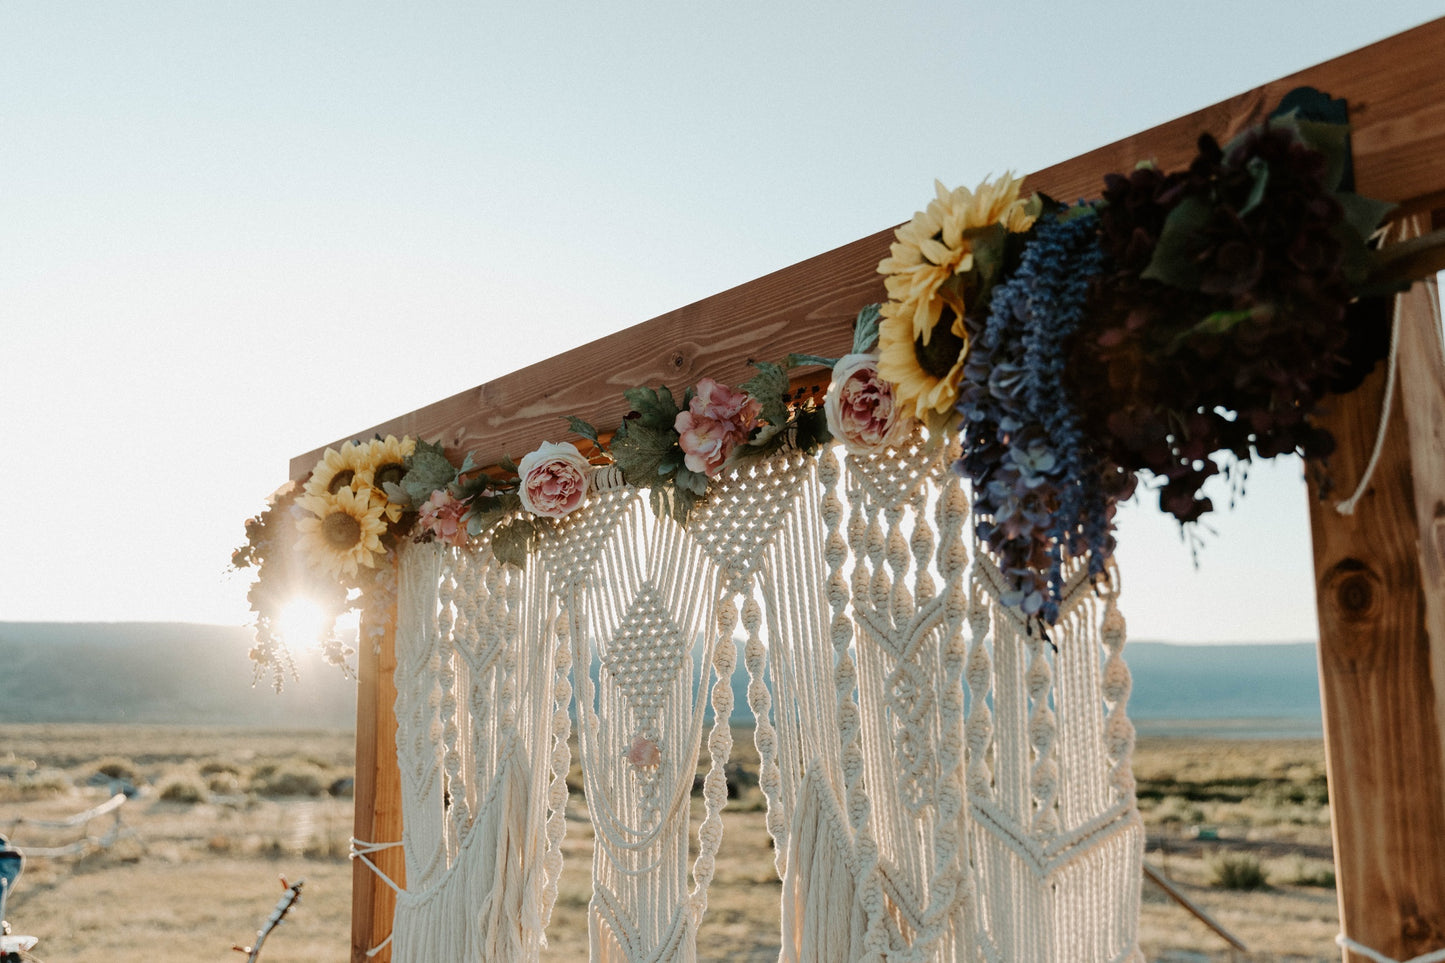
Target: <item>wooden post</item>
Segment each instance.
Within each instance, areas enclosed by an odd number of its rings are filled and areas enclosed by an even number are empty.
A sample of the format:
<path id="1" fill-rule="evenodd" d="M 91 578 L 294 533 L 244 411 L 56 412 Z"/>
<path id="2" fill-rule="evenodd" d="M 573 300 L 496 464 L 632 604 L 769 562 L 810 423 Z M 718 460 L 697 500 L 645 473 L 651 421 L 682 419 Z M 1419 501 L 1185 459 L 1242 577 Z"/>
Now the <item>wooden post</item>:
<path id="1" fill-rule="evenodd" d="M 395 604 L 378 645 L 372 643 L 368 624 L 363 621 L 359 658 L 359 679 L 357 708 L 354 834 L 358 840 L 375 843 L 400 840 L 402 827 L 400 774 L 396 759 L 395 684 Z M 359 859 L 353 862 L 353 885 L 351 963 L 390 963 L 390 945 L 372 958 L 366 952 L 390 936 L 396 899 L 393 890 Z M 406 885 L 403 851 L 398 847 L 370 854 L 368 858 L 400 886 Z"/>
<path id="2" fill-rule="evenodd" d="M 1428 299 L 1436 297 L 1435 284 L 1420 282 L 1404 298 L 1399 336 L 1397 385 L 1383 449 L 1368 491 L 1350 517 L 1337 513 L 1335 503 L 1349 495 L 1362 476 L 1375 443 L 1386 377 L 1383 363 L 1357 392 L 1333 401 L 1324 422 L 1340 444 L 1329 464 L 1335 488 L 1324 499 L 1311 483 L 1311 511 L 1320 631 L 1319 660 L 1341 929 L 1352 940 L 1400 961 L 1445 948 L 1445 725 L 1445 384 L 1440 337 Z M 1362 954 L 1345 952 L 1348 963 L 1365 963 Z"/>

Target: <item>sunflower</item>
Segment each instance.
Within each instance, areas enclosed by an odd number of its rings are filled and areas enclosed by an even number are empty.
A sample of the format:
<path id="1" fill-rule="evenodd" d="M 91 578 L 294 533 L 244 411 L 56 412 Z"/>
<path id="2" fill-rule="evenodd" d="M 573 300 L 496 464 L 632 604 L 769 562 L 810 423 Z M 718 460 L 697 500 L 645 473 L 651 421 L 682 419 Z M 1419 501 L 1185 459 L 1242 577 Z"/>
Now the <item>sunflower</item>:
<path id="1" fill-rule="evenodd" d="M 343 443 L 339 449 L 327 448 L 322 458 L 313 469 L 310 477 L 305 486 L 305 495 L 318 497 L 334 494 L 342 488 L 372 485 L 372 478 L 365 461 L 366 447 L 358 443 Z"/>
<path id="2" fill-rule="evenodd" d="M 400 517 L 404 508 L 400 505 L 390 502 L 383 486 L 387 483 L 399 484 L 408 471 L 407 460 L 415 451 L 416 443 L 410 436 L 400 439 L 388 434 L 384 439 L 379 438 L 360 445 L 359 463 L 375 493 L 374 500 L 380 501 L 388 519 L 395 523 Z"/>
<path id="3" fill-rule="evenodd" d="M 943 316 L 927 342 L 914 336 L 908 316 L 887 311 L 894 303 L 883 306 L 884 319 L 879 324 L 878 360 L 877 369 L 879 377 L 893 384 L 896 403 L 934 431 L 941 427 L 955 404 L 969 347 L 969 339 L 962 316 L 951 302 L 943 305 Z M 943 300 L 961 304 L 961 299 L 946 293 Z"/>
<path id="4" fill-rule="evenodd" d="M 935 181 L 936 199 L 896 232 L 889 256 L 879 264 L 890 300 L 880 308 L 878 373 L 894 384 L 897 403 L 935 431 L 944 426 L 956 400 L 970 341 L 964 319 L 976 289 L 974 239 L 996 225 L 1011 234 L 1029 230 L 1040 206 L 1033 200 L 1019 198 L 1020 179 L 1007 174 L 996 182 L 985 180 L 973 191 L 961 187 L 951 191 Z"/>
<path id="5" fill-rule="evenodd" d="M 335 578 L 356 578 L 359 565 L 374 567 L 376 557 L 384 552 L 380 539 L 387 529 L 382 517 L 386 503 L 373 497 L 373 489 L 343 486 L 334 493 L 304 496 L 297 503 L 304 511 L 296 522 L 301 548 L 316 567 Z"/>
<path id="6" fill-rule="evenodd" d="M 886 275 L 885 284 L 890 300 L 896 304 L 894 315 L 911 320 L 913 336 L 927 346 L 939 324 L 945 301 L 940 292 L 952 277 L 969 273 L 974 267 L 972 237 L 980 230 L 999 223 L 1009 233 L 1027 232 L 1037 215 L 1037 205 L 1018 196 L 1022 179 L 1006 174 L 995 183 L 985 179 L 973 192 L 963 187 L 949 191 L 939 182 L 935 181 L 936 197 L 924 211 L 916 212 L 912 220 L 895 232 L 896 241 L 890 246 L 890 256 L 879 263 L 878 272 Z M 967 310 L 960 295 L 954 309 L 960 316 Z"/>

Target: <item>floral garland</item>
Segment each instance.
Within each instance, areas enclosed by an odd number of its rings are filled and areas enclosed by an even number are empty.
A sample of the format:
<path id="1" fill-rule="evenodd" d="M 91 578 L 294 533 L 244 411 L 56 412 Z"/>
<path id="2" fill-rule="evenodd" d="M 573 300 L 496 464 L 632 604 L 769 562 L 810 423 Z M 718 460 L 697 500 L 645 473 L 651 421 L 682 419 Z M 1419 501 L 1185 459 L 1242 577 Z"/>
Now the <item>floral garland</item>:
<path id="1" fill-rule="evenodd" d="M 455 466 L 438 444 L 389 436 L 328 449 L 301 489 L 285 488 L 248 527 L 232 564 L 259 569 L 249 597 L 257 616 L 256 662 L 281 679 L 292 667 L 276 628 L 281 607 L 298 590 L 318 599 L 329 615 L 364 605 L 387 612 L 389 557 L 405 538 L 460 546 L 485 535 L 498 559 L 521 566 L 548 528 L 585 504 L 595 463 L 613 463 L 627 483 L 649 490 L 653 510 L 684 524 L 718 474 L 787 446 L 808 452 L 836 438 L 853 455 L 899 447 L 921 424 L 934 445 L 956 434 L 962 450 L 954 469 L 973 485 L 976 534 L 998 562 L 1009 588 L 1004 598 L 1045 630 L 1057 620 L 1069 560 L 1085 558 L 1091 576 L 1103 574 L 1114 549 L 1113 520 L 1118 501 L 1132 496 L 1141 470 L 1158 479 L 1160 506 L 1188 526 L 1213 508 L 1200 486 L 1220 470 L 1239 473 L 1247 461 L 1295 451 L 1320 464 L 1334 442 L 1311 418 L 1325 393 L 1350 390 L 1384 354 L 1383 320 L 1367 298 L 1408 287 L 1400 265 L 1371 245 L 1387 206 L 1349 191 L 1347 126 L 1334 116 L 1343 105 L 1314 96 L 1301 109 L 1266 121 L 1222 147 L 1206 134 L 1189 168 L 1168 174 L 1148 165 L 1107 177 L 1101 201 L 1065 207 L 1044 196 L 1020 197 L 1021 180 L 1008 175 L 972 189 L 944 189 L 902 229 L 879 267 L 890 300 L 858 314 L 852 352 L 840 359 L 792 354 L 781 363 L 757 363 L 755 376 L 734 388 L 705 377 L 677 398 L 665 385 L 625 391 L 631 409 L 609 439 L 580 417 L 567 418 L 571 430 L 592 444 L 588 455 L 569 442 L 546 442 L 519 462 L 480 467 L 471 454 Z M 788 370 L 805 365 L 833 369 L 821 406 L 808 391 L 792 393 Z M 1439 267 L 1414 245 L 1410 272 L 1422 277 Z M 327 654 L 342 662 L 348 651 L 332 639 Z"/>

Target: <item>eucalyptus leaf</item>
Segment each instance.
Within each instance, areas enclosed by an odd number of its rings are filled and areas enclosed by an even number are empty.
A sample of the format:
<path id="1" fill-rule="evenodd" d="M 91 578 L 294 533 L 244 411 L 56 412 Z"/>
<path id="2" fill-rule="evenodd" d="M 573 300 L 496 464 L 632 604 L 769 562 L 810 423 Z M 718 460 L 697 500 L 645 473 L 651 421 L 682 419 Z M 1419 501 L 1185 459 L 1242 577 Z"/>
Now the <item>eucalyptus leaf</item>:
<path id="1" fill-rule="evenodd" d="M 782 363 L 785 368 L 790 369 L 800 367 L 821 367 L 830 368 L 834 367 L 839 359 L 829 358 L 808 354 L 789 353 L 784 359 Z"/>
<path id="2" fill-rule="evenodd" d="M 574 433 L 590 440 L 595 444 L 600 444 L 598 430 L 588 422 L 576 416 L 566 416 L 566 420 L 570 428 Z"/>
<path id="3" fill-rule="evenodd" d="M 855 321 L 854 334 L 852 353 L 863 354 L 871 352 L 878 341 L 878 330 L 881 318 L 880 308 L 879 304 L 870 304 L 861 309 Z"/>

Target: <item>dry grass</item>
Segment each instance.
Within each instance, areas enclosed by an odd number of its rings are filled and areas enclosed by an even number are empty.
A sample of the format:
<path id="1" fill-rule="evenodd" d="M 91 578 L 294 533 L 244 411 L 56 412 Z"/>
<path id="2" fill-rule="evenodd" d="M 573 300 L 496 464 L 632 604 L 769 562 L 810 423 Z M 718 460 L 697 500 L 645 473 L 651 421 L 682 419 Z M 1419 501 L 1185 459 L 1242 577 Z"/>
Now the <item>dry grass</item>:
<path id="1" fill-rule="evenodd" d="M 109 785 L 88 783 L 101 761 L 130 771 L 143 793 L 122 807 L 123 824 L 138 835 L 83 857 L 32 860 L 8 910 L 13 924 L 43 939 L 38 949 L 46 962 L 89 961 L 168 963 L 239 959 L 229 946 L 249 941 L 280 895 L 277 874 L 307 879 L 301 905 L 265 946 L 267 963 L 344 961 L 348 957 L 351 867 L 344 855 L 351 824 L 351 800 L 327 795 L 267 796 L 282 786 L 312 793 L 351 766 L 350 734 L 138 727 L 0 726 L 0 832 L 32 847 L 68 841 L 13 820 L 67 816 L 105 799 Z M 1220 939 L 1146 883 L 1141 937 L 1149 959 L 1177 963 L 1211 961 L 1335 961 L 1336 899 L 1331 883 L 1328 816 L 1323 797 L 1323 758 L 1320 743 L 1144 740 L 1135 760 L 1149 835 L 1149 860 L 1254 951 L 1231 957 Z M 751 962 L 776 959 L 779 894 L 760 796 L 753 787 L 728 806 L 725 838 L 699 942 L 699 959 Z M 575 794 L 570 805 L 565 867 L 545 960 L 585 959 L 591 840 L 584 799 Z M 1267 888 L 1236 893 L 1210 885 L 1210 862 L 1222 853 L 1257 859 L 1269 877 Z M 204 802 L 170 802 L 160 799 L 162 787 L 179 782 L 206 787 Z M 738 732 L 735 757 L 749 771 L 757 771 L 750 733 Z M 100 835 L 110 827 L 103 819 L 89 829 Z"/>

